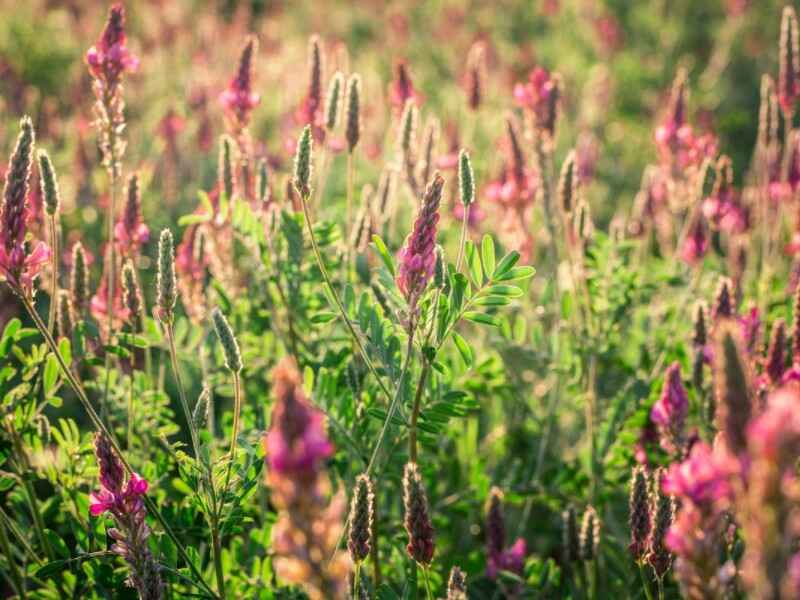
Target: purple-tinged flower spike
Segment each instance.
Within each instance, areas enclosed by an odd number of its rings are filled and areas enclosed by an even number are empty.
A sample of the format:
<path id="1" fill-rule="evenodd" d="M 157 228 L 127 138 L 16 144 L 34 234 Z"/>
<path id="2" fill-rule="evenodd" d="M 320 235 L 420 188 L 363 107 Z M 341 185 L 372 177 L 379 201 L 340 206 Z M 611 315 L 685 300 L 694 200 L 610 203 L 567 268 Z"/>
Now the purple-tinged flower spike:
<path id="1" fill-rule="evenodd" d="M 798 499 L 800 495 L 800 480 L 797 474 L 797 457 L 800 452 L 800 414 L 797 409 L 800 398 L 797 388 L 785 388 L 770 395 L 766 408 L 748 427 L 748 451 L 751 462 L 742 499 L 737 498 L 737 516 L 747 542 L 741 564 L 741 575 L 749 598 L 778 599 L 797 598 L 797 567 L 797 552 L 796 543 L 800 530 L 797 514 Z"/>
<path id="2" fill-rule="evenodd" d="M 139 59 L 129 51 L 126 45 L 126 35 L 124 29 L 125 14 L 122 4 L 116 3 L 110 8 L 107 22 L 101 37 L 96 44 L 89 49 L 86 55 L 86 60 L 91 74 L 104 90 L 108 90 L 109 94 L 113 95 L 124 73 L 137 71 L 139 64 Z"/>
<path id="3" fill-rule="evenodd" d="M 659 468 L 653 473 L 649 500 L 652 528 L 648 543 L 648 552 L 646 559 L 651 566 L 657 578 L 662 579 L 672 565 L 673 556 L 671 552 L 666 546 L 666 536 L 674 518 L 674 500 L 663 491 L 663 482 L 666 472 L 664 468 Z"/>
<path id="4" fill-rule="evenodd" d="M 746 429 L 753 412 L 753 406 L 751 382 L 752 381 L 747 364 L 743 359 L 738 333 L 733 327 L 729 326 L 717 331 L 714 352 L 714 370 L 716 417 L 717 428 L 727 448 L 735 456 L 739 456 L 747 450 Z"/>
<path id="5" fill-rule="evenodd" d="M 309 38 L 308 53 L 308 88 L 305 96 L 295 113 L 295 124 L 311 127 L 315 140 L 321 142 L 324 138 L 325 128 L 325 119 L 323 99 L 323 55 L 320 40 L 317 35 L 313 35 Z"/>
<path id="6" fill-rule="evenodd" d="M 785 350 L 787 342 L 786 337 L 786 327 L 783 319 L 778 319 L 773 325 L 767 352 L 764 362 L 764 373 L 770 385 L 775 386 L 779 384 L 786 370 L 785 357 Z"/>
<path id="7" fill-rule="evenodd" d="M 448 583 L 446 600 L 467 600 L 467 593 L 466 576 L 462 570 L 457 566 L 453 566 L 450 573 Z"/>
<path id="8" fill-rule="evenodd" d="M 247 39 L 241 53 L 236 74 L 229 83 L 227 88 L 221 93 L 219 99 L 234 134 L 237 134 L 247 127 L 250 121 L 252 111 L 260 102 L 260 95 L 253 90 L 254 59 L 258 52 L 258 39 L 251 34 Z"/>
<path id="9" fill-rule="evenodd" d="M 793 114 L 795 104 L 800 94 L 800 47 L 798 43 L 798 24 L 796 15 L 792 6 L 786 5 L 783 10 L 780 35 L 778 94 L 779 103 L 787 119 Z"/>
<path id="10" fill-rule="evenodd" d="M 566 217 L 570 216 L 574 207 L 579 182 L 576 169 L 576 154 L 574 150 L 571 150 L 562 164 L 558 184 L 558 195 L 560 208 Z"/>
<path id="11" fill-rule="evenodd" d="M 342 73 L 337 71 L 333 76 L 329 84 L 325 102 L 325 129 L 330 132 L 335 129 L 339 122 L 341 114 L 342 97 L 344 93 L 345 82 Z"/>
<path id="12" fill-rule="evenodd" d="M 149 229 L 143 221 L 141 210 L 141 192 L 138 174 L 134 173 L 128 178 L 126 192 L 126 202 L 120 220 L 116 223 L 114 232 L 116 241 L 125 257 L 135 257 L 139 253 L 141 246 L 149 240 Z"/>
<path id="13" fill-rule="evenodd" d="M 712 312 L 712 320 L 715 325 L 722 319 L 732 318 L 734 313 L 732 293 L 732 284 L 729 278 L 722 278 L 719 283 L 715 296 Z"/>
<path id="14" fill-rule="evenodd" d="M 467 97 L 467 103 L 469 108 L 473 111 L 477 111 L 480 107 L 484 96 L 485 62 L 485 44 L 481 41 L 477 41 L 471 47 L 467 56 L 467 69 L 464 84 Z"/>
<path id="15" fill-rule="evenodd" d="M 350 527 L 347 544 L 352 561 L 357 564 L 365 560 L 370 553 L 372 537 L 374 513 L 374 495 L 371 482 L 368 476 L 364 474 L 359 476 L 356 480 L 351 504 L 350 519 Z"/>
<path id="16" fill-rule="evenodd" d="M 709 239 L 703 217 L 698 212 L 695 216 L 683 243 L 681 250 L 681 258 L 689 265 L 696 265 L 700 263 L 707 252 L 709 247 Z"/>
<path id="17" fill-rule="evenodd" d="M 361 77 L 357 74 L 351 74 L 347 81 L 345 104 L 346 115 L 345 134 L 348 146 L 348 151 L 352 154 L 359 142 L 361 137 Z"/>
<path id="18" fill-rule="evenodd" d="M 126 481 L 125 471 L 109 440 L 103 434 L 96 434 L 95 439 L 95 454 L 98 462 L 101 491 L 90 494 L 90 511 L 93 516 L 98 516 L 106 512 L 110 513 L 115 523 L 115 527 L 108 530 L 108 535 L 116 541 L 110 549 L 126 560 L 130 569 L 128 583 L 138 591 L 141 600 L 161 600 L 164 596 L 164 588 L 160 573 L 160 568 L 151 553 L 147 541 L 151 531 L 145 522 L 146 512 L 143 498 L 148 489 L 148 482 L 133 472 Z"/>
<path id="19" fill-rule="evenodd" d="M 26 231 L 29 214 L 27 203 L 35 139 L 35 135 L 31 119 L 26 116 L 20 122 L 20 130 L 15 147 L 9 161 L 0 209 L 0 279 L 5 280 L 15 293 L 30 297 L 33 293 L 33 283 L 43 267 L 50 259 L 50 248 L 43 242 L 37 241 L 30 252 L 26 246 Z"/>
<path id="20" fill-rule="evenodd" d="M 800 284 L 798 284 L 795 289 L 793 309 L 792 332 L 791 330 L 792 342 L 791 346 L 792 354 L 792 365 L 800 367 Z"/>
<path id="21" fill-rule="evenodd" d="M 710 362 L 708 346 L 707 313 L 707 309 L 705 303 L 699 302 L 695 309 L 695 315 L 692 342 L 693 348 L 692 385 L 695 390 L 702 390 L 704 383 L 704 365 L 708 362 Z"/>
<path id="22" fill-rule="evenodd" d="M 659 432 L 661 447 L 671 454 L 679 454 L 682 449 L 685 435 L 684 428 L 686 417 L 688 413 L 688 397 L 683 385 L 679 363 L 675 362 L 667 368 L 661 396 L 652 408 L 650 418 L 657 426 Z"/>
<path id="23" fill-rule="evenodd" d="M 631 539 L 629 550 L 634 560 L 639 564 L 643 561 L 647 553 L 651 527 L 651 516 L 649 502 L 647 474 L 643 466 L 639 465 L 633 468 L 630 489 L 629 512 L 629 524 Z"/>
<path id="24" fill-rule="evenodd" d="M 524 541 L 521 537 L 509 548 L 505 547 L 506 541 L 505 518 L 503 512 L 503 494 L 499 488 L 493 487 L 490 492 L 490 497 L 488 502 L 486 532 L 487 540 L 487 577 L 495 579 L 500 571 L 507 571 L 518 575 L 522 575 L 527 548 Z"/>
<path id="25" fill-rule="evenodd" d="M 405 467 L 403 480 L 405 516 L 405 526 L 409 539 L 406 549 L 410 557 L 424 567 L 430 566 L 434 552 L 434 531 L 429 514 L 428 503 L 425 489 L 416 463 L 408 462 Z"/>
<path id="26" fill-rule="evenodd" d="M 303 479 L 311 477 L 321 468 L 322 464 L 333 452 L 333 447 L 327 436 L 322 413 L 312 407 L 303 390 L 301 377 L 293 359 L 287 357 L 281 360 L 272 372 L 275 402 L 272 414 L 272 425 L 265 439 L 266 456 L 271 476 L 290 479 L 295 478 Z"/>
<path id="27" fill-rule="evenodd" d="M 436 171 L 426 190 L 412 231 L 406 239 L 405 243 L 399 254 L 399 263 L 397 279 L 397 285 L 407 302 L 411 313 L 411 324 L 415 324 L 417 304 L 425 291 L 429 280 L 433 277 L 435 269 L 435 249 L 439 209 L 444 183 L 443 177 Z"/>

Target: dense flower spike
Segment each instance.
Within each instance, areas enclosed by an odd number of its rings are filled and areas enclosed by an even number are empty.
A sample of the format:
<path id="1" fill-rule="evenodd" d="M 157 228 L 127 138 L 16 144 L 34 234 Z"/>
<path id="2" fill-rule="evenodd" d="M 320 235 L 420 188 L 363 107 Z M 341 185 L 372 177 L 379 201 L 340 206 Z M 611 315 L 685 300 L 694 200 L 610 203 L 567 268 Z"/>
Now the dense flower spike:
<path id="1" fill-rule="evenodd" d="M 780 35 L 778 93 L 778 99 L 784 114 L 788 116 L 793 114 L 795 104 L 800 93 L 800 46 L 798 42 L 798 26 L 796 14 L 792 6 L 788 5 L 783 8 Z"/>
<path id="2" fill-rule="evenodd" d="M 214 308 L 211 313 L 211 318 L 218 338 L 223 349 L 226 367 L 233 372 L 240 372 L 243 366 L 240 349 L 238 343 L 231 327 L 226 318 L 219 308 Z"/>
<path id="3" fill-rule="evenodd" d="M 635 561 L 641 563 L 645 558 L 649 545 L 651 526 L 651 516 L 649 502 L 647 473 L 641 465 L 634 467 L 631 479 L 629 507 L 629 523 L 631 538 L 629 549 Z"/>
<path id="4" fill-rule="evenodd" d="M 716 335 L 714 353 L 714 374 L 716 405 L 716 425 L 727 447 L 734 455 L 739 455 L 746 450 L 746 428 L 753 411 L 752 394 L 750 384 L 751 379 L 747 364 L 743 359 L 738 333 L 733 327 L 729 326 L 721 329 Z"/>
<path id="5" fill-rule="evenodd" d="M 143 497 L 148 489 L 148 482 L 135 473 L 126 479 L 124 469 L 107 438 L 101 434 L 95 436 L 95 454 L 99 468 L 100 490 L 90 495 L 90 511 L 95 517 L 107 512 L 114 518 L 115 527 L 108 530 L 108 534 L 114 541 L 111 550 L 125 559 L 130 569 L 128 583 L 137 590 L 141 600 L 161 600 L 164 596 L 164 587 L 160 573 L 160 568 L 149 548 L 148 541 L 150 530 L 145 521 L 146 513 Z"/>
<path id="6" fill-rule="evenodd" d="M 562 513 L 562 548 L 565 562 L 576 562 L 580 560 L 580 540 L 577 513 L 575 507 L 571 505 Z"/>
<path id="7" fill-rule="evenodd" d="M 116 240 L 120 247 L 124 256 L 132 257 L 138 254 L 142 245 L 149 240 L 149 228 L 144 224 L 141 211 L 141 192 L 138 174 L 134 173 L 127 179 L 126 202 L 120 220 L 116 223 L 114 232 Z"/>
<path id="8" fill-rule="evenodd" d="M 135 72 L 139 65 L 139 59 L 129 51 L 126 45 L 127 38 L 124 29 L 125 16 L 123 5 L 115 4 L 110 8 L 108 19 L 104 30 L 98 42 L 87 51 L 86 60 L 91 74 L 112 96 L 125 72 Z"/>
<path id="9" fill-rule="evenodd" d="M 408 462 L 405 467 L 403 481 L 405 516 L 405 526 L 409 540 L 406 548 L 409 556 L 425 568 L 431 564 L 434 552 L 434 531 L 431 523 L 426 492 L 416 463 Z"/>
<path id="10" fill-rule="evenodd" d="M 528 76 L 528 81 L 524 83 L 517 83 L 514 88 L 514 97 L 518 105 L 528 109 L 532 112 L 537 127 L 551 135 L 554 133 L 557 105 L 560 93 L 560 82 L 557 76 L 540 66 L 533 69 Z"/>
<path id="11" fill-rule="evenodd" d="M 41 241 L 35 242 L 32 250 L 28 251 L 26 244 L 26 234 L 28 215 L 27 202 L 35 139 L 34 129 L 30 117 L 23 117 L 20 123 L 20 131 L 8 165 L 0 210 L 0 279 L 5 280 L 16 293 L 30 297 L 33 292 L 33 283 L 43 267 L 50 259 L 50 248 Z"/>
<path id="12" fill-rule="evenodd" d="M 467 595 L 466 576 L 460 568 L 454 565 L 451 570 L 448 582 L 446 600 L 467 600 Z"/>
<path id="13" fill-rule="evenodd" d="M 122 272 L 123 305 L 127 311 L 130 322 L 134 332 L 138 333 L 143 329 L 143 306 L 141 293 L 137 278 L 135 269 L 132 262 L 129 260 L 123 265 Z"/>
<path id="14" fill-rule="evenodd" d="M 247 39 L 242 50 L 236 75 L 232 78 L 227 87 L 220 95 L 219 100 L 235 133 L 247 127 L 253 110 L 260 103 L 260 95 L 253 90 L 254 59 L 258 52 L 258 41 L 256 37 L 251 35 Z"/>
<path id="15" fill-rule="evenodd" d="M 58 183 L 52 163 L 49 156 L 45 150 L 38 151 L 38 164 L 41 186 L 44 197 L 45 208 L 48 215 L 53 216 L 58 212 L 61 203 Z"/>
<path id="16" fill-rule="evenodd" d="M 668 531 L 672 524 L 674 516 L 674 500 L 663 491 L 663 481 L 667 473 L 662 467 L 653 472 L 649 499 L 652 524 L 651 534 L 648 543 L 648 552 L 646 559 L 654 571 L 656 577 L 663 578 L 671 566 L 673 555 L 666 545 L 666 538 Z"/>
<path id="17" fill-rule="evenodd" d="M 680 453 L 684 438 L 684 426 L 689 406 L 688 397 L 681 378 L 680 364 L 675 362 L 666 370 L 662 394 L 651 410 L 650 418 L 657 425 L 661 440 L 662 447 L 670 453 Z"/>
<path id="18" fill-rule="evenodd" d="M 311 190 L 310 184 L 312 171 L 313 149 L 312 135 L 310 126 L 306 126 L 303 130 L 296 151 L 294 162 L 294 171 L 293 184 L 295 189 L 302 197 L 307 198 L 310 196 Z"/>
<path id="19" fill-rule="evenodd" d="M 794 292 L 793 315 L 792 329 L 791 333 L 792 339 L 792 364 L 800 366 L 800 285 L 797 285 Z"/>
<path id="20" fill-rule="evenodd" d="M 729 278 L 722 278 L 719 282 L 712 309 L 712 320 L 716 325 L 721 319 L 732 318 L 734 311 L 732 293 L 732 284 Z"/>
<path id="21" fill-rule="evenodd" d="M 500 571 L 507 571 L 522 576 L 526 552 L 526 543 L 521 537 L 511 547 L 505 548 L 506 541 L 505 518 L 503 512 L 503 494 L 499 488 L 493 487 L 490 491 L 487 513 L 486 535 L 487 541 L 487 576 L 494 579 Z"/>
<path id="22" fill-rule="evenodd" d="M 562 165 L 558 185 L 558 194 L 559 202 L 562 212 L 566 215 L 570 215 L 573 209 L 577 192 L 578 180 L 576 168 L 576 155 L 574 150 L 569 152 Z"/>
<path id="23" fill-rule="evenodd" d="M 366 559 L 370 552 L 373 527 L 374 509 L 374 495 L 371 482 L 367 475 L 360 475 L 356 480 L 352 500 L 349 520 L 350 526 L 348 540 L 348 549 L 353 562 L 358 563 Z"/>
<path id="24" fill-rule="evenodd" d="M 324 462 L 333 452 L 333 447 L 326 434 L 322 414 L 311 405 L 302 388 L 302 379 L 294 359 L 285 356 L 272 371 L 274 401 L 270 428 L 264 440 L 267 466 L 267 481 L 271 491 L 273 504 L 279 508 L 278 522 L 273 526 L 272 537 L 275 569 L 280 578 L 301 585 L 313 600 L 345 597 L 348 587 L 349 562 L 346 554 L 337 550 L 345 506 L 344 497 L 338 496 L 329 502 L 330 483 L 324 471 Z"/>
<path id="25" fill-rule="evenodd" d="M 779 384 L 786 369 L 785 360 L 785 351 L 787 344 L 786 326 L 783 319 L 777 319 L 773 325 L 769 344 L 764 363 L 764 373 L 772 386 Z"/>
<path id="26" fill-rule="evenodd" d="M 800 524 L 797 517 L 800 498 L 800 480 L 797 473 L 797 457 L 800 452 L 800 415 L 796 409 L 800 398 L 796 389 L 785 389 L 773 393 L 769 398 L 766 409 L 749 425 L 747 435 L 750 460 L 749 476 L 740 511 L 744 537 L 746 543 L 742 566 L 742 576 L 751 598 L 797 598 L 796 575 L 792 570 L 798 559 L 796 541 L 800 531 Z"/>
<path id="27" fill-rule="evenodd" d="M 233 154 L 234 152 L 234 142 L 230 137 L 223 135 L 220 139 L 219 155 L 218 162 L 218 182 L 219 188 L 223 191 L 228 202 L 232 201 L 235 190 L 235 175 Z"/>
<path id="28" fill-rule="evenodd" d="M 430 279 L 434 275 L 435 265 L 435 247 L 440 204 L 444 183 L 443 177 L 437 171 L 426 189 L 419 212 L 415 221 L 413 230 L 406 239 L 405 243 L 399 254 L 399 262 L 397 278 L 397 285 L 407 302 L 412 313 L 416 311 L 417 305 L 425 290 Z"/>
<path id="29" fill-rule="evenodd" d="M 86 254 L 82 244 L 76 241 L 72 249 L 70 289 L 72 304 L 78 319 L 84 318 L 88 308 L 89 294 L 89 275 Z"/>
<path id="30" fill-rule="evenodd" d="M 397 115 L 405 110 L 406 105 L 409 100 L 416 105 L 420 105 L 420 97 L 413 85 L 407 62 L 401 60 L 396 63 L 395 72 L 395 77 L 389 89 L 389 99 Z"/>
<path id="31" fill-rule="evenodd" d="M 64 338 L 71 339 L 72 334 L 75 321 L 75 316 L 72 302 L 69 291 L 62 289 L 58 291 L 57 300 L 57 323 L 59 336 Z"/>
<path id="32" fill-rule="evenodd" d="M 157 283 L 157 305 L 159 318 L 166 323 L 171 322 L 177 299 L 174 248 L 174 240 L 170 230 L 164 229 L 161 233 L 159 241 Z"/>
<path id="33" fill-rule="evenodd" d="M 316 34 L 309 38 L 308 49 L 308 87 L 305 95 L 300 105 L 295 112 L 295 121 L 296 125 L 311 126 L 316 140 L 321 141 L 324 134 L 325 118 L 323 100 L 323 57 L 320 40 Z"/>
<path id="34" fill-rule="evenodd" d="M 325 126 L 328 131 L 333 130 L 337 125 L 339 121 L 341 113 L 341 101 L 344 85 L 344 77 L 338 70 L 331 79 L 326 96 L 325 109 Z"/>
<path id="35" fill-rule="evenodd" d="M 440 129 L 438 120 L 434 116 L 427 120 L 423 138 L 421 159 L 418 161 L 419 181 L 429 181 L 430 176 L 435 163 L 434 154 L 439 137 Z"/>
<path id="36" fill-rule="evenodd" d="M 352 74 L 347 81 L 346 100 L 346 112 L 345 135 L 348 146 L 348 151 L 352 153 L 360 141 L 361 135 L 361 80 L 359 74 Z"/>
<path id="37" fill-rule="evenodd" d="M 469 155 L 466 150 L 462 149 L 459 154 L 459 168 L 458 172 L 460 199 L 463 205 L 466 207 L 472 204 L 475 200 L 475 190 L 474 175 Z"/>
<path id="38" fill-rule="evenodd" d="M 417 194 L 417 183 L 415 170 L 417 162 L 417 132 L 419 115 L 417 106 L 410 98 L 406 103 L 398 126 L 399 160 L 405 171 L 407 181 L 413 193 Z"/>
<path id="39" fill-rule="evenodd" d="M 593 506 L 588 506 L 585 511 L 583 516 L 580 533 L 580 556 L 583 561 L 591 561 L 596 558 L 600 539 L 600 520 Z"/>

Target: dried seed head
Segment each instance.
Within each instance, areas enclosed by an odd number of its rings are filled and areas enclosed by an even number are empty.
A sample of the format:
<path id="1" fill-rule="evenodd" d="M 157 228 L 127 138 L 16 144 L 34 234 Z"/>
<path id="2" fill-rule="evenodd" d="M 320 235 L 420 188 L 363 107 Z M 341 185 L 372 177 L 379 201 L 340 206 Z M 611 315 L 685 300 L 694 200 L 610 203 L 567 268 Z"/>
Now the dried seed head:
<path id="1" fill-rule="evenodd" d="M 403 482 L 405 515 L 405 526 L 409 539 L 406 549 L 410 557 L 423 566 L 428 567 L 431 563 L 434 552 L 434 532 L 428 510 L 428 503 L 425 490 L 416 463 L 410 462 L 405 465 Z"/>
<path id="2" fill-rule="evenodd" d="M 723 319 L 730 319 L 733 315 L 732 283 L 729 278 L 723 277 L 719 282 L 712 311 L 712 320 L 716 323 Z"/>
<path id="3" fill-rule="evenodd" d="M 333 130 L 338 124 L 341 112 L 341 100 L 344 84 L 344 78 L 341 72 L 337 71 L 330 81 L 326 97 L 325 114 L 325 126 L 328 131 Z"/>
<path id="4" fill-rule="evenodd" d="M 361 135 L 361 100 L 360 96 L 361 92 L 361 77 L 357 74 L 352 74 L 348 79 L 347 83 L 346 100 L 346 129 L 345 133 L 348 144 L 348 150 L 352 153 L 359 142 Z"/>
<path id="5" fill-rule="evenodd" d="M 727 324 L 717 332 L 714 353 L 714 373 L 717 429 L 722 433 L 729 450 L 738 455 L 747 449 L 746 429 L 752 413 L 752 402 L 749 372 L 741 351 L 741 345 L 738 332 L 733 324 Z"/>
<path id="6" fill-rule="evenodd" d="M 69 292 L 62 289 L 58 291 L 57 300 L 57 319 L 58 329 L 60 337 L 70 339 L 72 334 L 75 320 L 72 303 Z"/>
<path id="7" fill-rule="evenodd" d="M 89 290 L 89 277 L 88 268 L 85 251 L 81 243 L 77 242 L 73 245 L 72 254 L 72 266 L 70 286 L 71 298 L 73 307 L 78 319 L 82 319 L 85 315 L 88 306 Z"/>
<path id="8" fill-rule="evenodd" d="M 650 512 L 648 492 L 648 483 L 645 469 L 641 466 L 637 466 L 633 470 L 631 481 L 629 507 L 629 523 L 631 535 L 631 541 L 629 549 L 635 561 L 640 563 L 644 558 L 647 551 L 651 527 Z"/>
<path id="9" fill-rule="evenodd" d="M 39 172 L 41 183 L 41 187 L 44 197 L 45 208 L 48 215 L 53 216 L 58 212 L 60 205 L 60 195 L 58 183 L 52 163 L 47 152 L 43 150 L 39 150 L 38 155 Z"/>
<path id="10" fill-rule="evenodd" d="M 7 252 L 23 243 L 25 232 L 25 212 L 29 186 L 35 140 L 35 133 L 30 117 L 24 116 L 20 122 L 20 131 L 6 171 L 2 205 L 0 205 L 0 240 L 5 246 Z"/>
<path id="11" fill-rule="evenodd" d="M 220 140 L 218 171 L 218 182 L 220 190 L 224 192 L 226 200 L 230 202 L 233 197 L 235 186 L 235 173 L 233 163 L 233 141 L 228 135 L 221 135 Z"/>
<path id="12" fill-rule="evenodd" d="M 580 542 L 577 519 L 577 514 L 574 506 L 570 505 L 562 514 L 562 543 L 565 563 L 576 562 L 580 560 Z"/>
<path id="13" fill-rule="evenodd" d="M 457 566 L 453 566 L 451 570 L 448 583 L 446 600 L 467 600 L 467 595 L 466 576 L 462 570 Z"/>
<path id="14" fill-rule="evenodd" d="M 222 346 L 227 368 L 237 374 L 243 367 L 239 346 L 232 329 L 227 320 L 219 308 L 214 308 L 211 313 L 211 317 L 215 328 L 216 333 Z"/>
<path id="15" fill-rule="evenodd" d="M 123 304 L 130 314 L 130 319 L 136 333 L 140 330 L 142 323 L 142 313 L 143 307 L 141 293 L 135 271 L 132 261 L 127 260 L 123 266 L 122 271 Z"/>
<path id="16" fill-rule="evenodd" d="M 351 503 L 350 519 L 350 529 L 348 539 L 348 548 L 353 562 L 357 564 L 366 559 L 370 551 L 373 524 L 374 496 L 370 479 L 365 474 L 359 476 L 356 480 Z"/>
<path id="17" fill-rule="evenodd" d="M 666 535 L 673 521 L 674 511 L 674 501 L 662 491 L 662 481 L 665 475 L 665 468 L 659 468 L 653 475 L 651 483 L 650 498 L 650 505 L 653 527 L 649 543 L 649 552 L 646 559 L 652 567 L 657 577 L 662 578 L 670 568 L 672 561 L 672 555 L 665 543 Z"/>
<path id="18" fill-rule="evenodd" d="M 460 198 L 463 205 L 467 207 L 473 203 L 475 199 L 475 189 L 474 174 L 469 155 L 463 148 L 459 154 L 459 172 L 458 170 Z"/>
<path id="19" fill-rule="evenodd" d="M 270 201 L 269 175 L 268 164 L 266 159 L 260 159 L 258 165 L 258 198 L 260 203 L 264 204 Z"/>
<path id="20" fill-rule="evenodd" d="M 565 215 L 569 215 L 572 211 L 575 201 L 577 193 L 578 179 L 576 176 L 576 159 L 575 150 L 569 152 L 562 166 L 558 186 L 558 192 L 561 208 Z"/>
<path id="21" fill-rule="evenodd" d="M 297 149 L 294 161 L 294 174 L 293 185 L 300 196 L 306 199 L 310 196 L 311 192 L 310 184 L 312 171 L 312 159 L 313 147 L 311 127 L 307 125 L 303 130 L 297 145 Z"/>
<path id="22" fill-rule="evenodd" d="M 158 254 L 157 289 L 157 306 L 162 320 L 169 323 L 172 319 L 177 297 L 177 292 L 174 253 L 174 240 L 170 230 L 164 229 L 161 233 L 159 241 Z"/>
<path id="23" fill-rule="evenodd" d="M 764 372 L 767 376 L 773 385 L 779 385 L 786 368 L 785 363 L 785 350 L 787 343 L 786 327 L 783 319 L 777 319 L 774 324 L 772 330 L 766 358 L 764 365 Z"/>
<path id="24" fill-rule="evenodd" d="M 597 553 L 600 537 L 600 520 L 595 510 L 592 506 L 588 506 L 583 516 L 580 534 L 580 555 L 583 561 L 592 561 L 597 557 Z"/>
<path id="25" fill-rule="evenodd" d="M 798 27 L 797 18 L 793 7 L 788 5 L 783 8 L 780 36 L 778 98 L 785 115 L 789 115 L 793 113 L 795 101 L 800 93 L 800 47 L 798 43 Z"/>
<path id="26" fill-rule="evenodd" d="M 706 311 L 706 307 L 705 303 L 701 301 L 696 306 L 694 323 L 693 344 L 697 347 L 702 347 L 706 345 L 707 341 Z"/>

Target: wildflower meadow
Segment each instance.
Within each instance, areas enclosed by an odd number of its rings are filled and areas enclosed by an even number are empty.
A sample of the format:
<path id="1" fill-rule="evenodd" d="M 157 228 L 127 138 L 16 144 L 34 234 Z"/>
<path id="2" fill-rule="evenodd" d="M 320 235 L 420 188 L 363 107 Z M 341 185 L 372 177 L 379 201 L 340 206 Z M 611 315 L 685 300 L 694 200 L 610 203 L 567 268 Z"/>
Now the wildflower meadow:
<path id="1" fill-rule="evenodd" d="M 18 599 L 543 600 L 791 600 L 800 598 L 800 112 L 799 5 L 771 0 L 496 0 L 378 0 L 294 2 L 260 0 L 0 0 L 0 597 Z"/>

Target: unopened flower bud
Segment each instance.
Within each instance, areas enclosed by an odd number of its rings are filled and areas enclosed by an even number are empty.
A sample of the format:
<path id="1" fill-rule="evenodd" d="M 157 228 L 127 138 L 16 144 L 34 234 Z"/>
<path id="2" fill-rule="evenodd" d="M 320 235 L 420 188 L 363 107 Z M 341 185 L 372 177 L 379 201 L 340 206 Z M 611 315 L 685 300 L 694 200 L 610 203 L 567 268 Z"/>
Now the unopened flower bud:
<path id="1" fill-rule="evenodd" d="M 222 346 L 226 365 L 232 372 L 237 373 L 242 369 L 243 365 L 239 346 L 232 329 L 227 320 L 219 308 L 212 309 L 211 315 L 215 330 Z"/>

